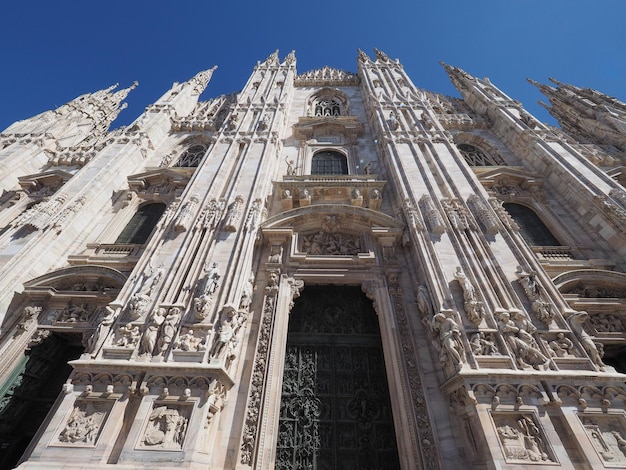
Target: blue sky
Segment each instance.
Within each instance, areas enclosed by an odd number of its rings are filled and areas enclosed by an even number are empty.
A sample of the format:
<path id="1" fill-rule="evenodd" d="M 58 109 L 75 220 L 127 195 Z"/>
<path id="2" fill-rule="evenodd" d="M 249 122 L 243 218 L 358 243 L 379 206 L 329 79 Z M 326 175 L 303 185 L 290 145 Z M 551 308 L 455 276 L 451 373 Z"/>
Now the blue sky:
<path id="1" fill-rule="evenodd" d="M 488 76 L 493 83 L 543 121 L 553 122 L 546 111 L 535 103 L 544 96 L 526 81 L 526 76 L 547 84 L 549 77 L 580 86 L 587 86 L 626 101 L 626 39 L 622 22 L 626 16 L 626 0 L 412 0 L 362 1 L 320 0 L 309 2 L 294 0 L 239 1 L 195 0 L 109 1 L 105 2 L 24 0 L 5 2 L 0 37 L 0 129 L 5 129 L 11 122 L 57 107 L 79 95 L 117 83 L 126 88 L 136 79 L 141 85 L 128 96 L 129 108 L 123 111 L 113 127 L 130 123 L 176 81 L 184 81 L 201 70 L 219 65 L 204 97 L 241 90 L 257 61 L 279 48 L 281 58 L 295 48 L 299 73 L 326 65 L 355 72 L 357 47 L 372 55 L 375 47 L 400 60 L 417 87 L 458 97 L 438 61 L 455 65 L 478 77 Z"/>

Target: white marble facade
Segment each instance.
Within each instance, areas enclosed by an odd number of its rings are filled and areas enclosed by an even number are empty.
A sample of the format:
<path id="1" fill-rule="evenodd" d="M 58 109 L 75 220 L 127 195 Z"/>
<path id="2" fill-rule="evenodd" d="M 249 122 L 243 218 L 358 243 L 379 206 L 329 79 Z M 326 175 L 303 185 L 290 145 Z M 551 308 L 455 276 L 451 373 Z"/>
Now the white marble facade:
<path id="1" fill-rule="evenodd" d="M 0 321 L 0 437 L 5 449 L 0 460 L 23 469 L 133 468 L 246 469 L 290 468 L 276 456 L 289 312 L 310 285 L 359 286 L 372 303 L 378 318 L 399 462 L 401 469 L 626 468 L 626 335 L 626 194 L 625 189 L 626 105 L 596 91 L 560 83 L 538 84 L 561 127 L 543 125 L 487 79 L 478 79 L 453 66 L 443 65 L 461 97 L 453 98 L 417 88 L 398 61 L 377 50 L 373 58 L 359 50 L 356 74 L 327 67 L 298 75 L 293 51 L 281 60 L 277 52 L 256 65 L 242 92 L 198 102 L 215 68 L 175 85 L 128 127 L 108 130 L 133 86 L 86 94 L 56 109 L 16 123 L 0 134 Z M 38 428 L 22 424 L 42 394 L 50 395 L 51 411 Z M 71 360 L 69 376 L 52 369 Z M 318 468 L 312 459 L 297 468 Z"/>

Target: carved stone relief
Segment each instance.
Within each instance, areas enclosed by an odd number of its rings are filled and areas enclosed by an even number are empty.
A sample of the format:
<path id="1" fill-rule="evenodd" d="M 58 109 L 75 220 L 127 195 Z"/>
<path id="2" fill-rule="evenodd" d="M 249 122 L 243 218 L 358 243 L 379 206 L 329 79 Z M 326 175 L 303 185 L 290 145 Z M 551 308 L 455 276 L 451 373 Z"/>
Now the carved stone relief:
<path id="1" fill-rule="evenodd" d="M 107 417 L 113 405 L 112 401 L 77 400 L 71 413 L 63 429 L 57 437 L 57 441 L 60 443 L 76 445 L 87 445 L 91 446 L 95 444 Z"/>
<path id="2" fill-rule="evenodd" d="M 470 346 L 474 355 L 487 356 L 501 355 L 499 350 L 498 343 L 494 333 L 480 331 L 473 334 L 470 338 Z"/>
<path id="3" fill-rule="evenodd" d="M 548 445 L 547 441 L 543 432 L 535 417 L 529 414 L 515 413 L 497 413 L 492 415 L 497 432 L 506 460 L 511 463 L 550 462 L 557 462 Z"/>
<path id="4" fill-rule="evenodd" d="M 594 448 L 604 462 L 617 464 L 626 462 L 626 430 L 624 426 L 623 418 L 598 415 L 590 416 L 578 415 L 586 432 L 591 441 Z"/>
<path id="5" fill-rule="evenodd" d="M 303 235 L 301 238 L 301 244 L 300 251 L 310 255 L 349 255 L 354 256 L 361 252 L 361 241 L 359 236 L 343 233 L 329 233 L 325 231 L 319 231 L 318 233 L 310 235 Z"/>
<path id="6" fill-rule="evenodd" d="M 517 361 L 518 365 L 523 369 L 529 367 L 539 370 L 545 370 L 548 366 L 549 358 L 542 353 L 533 335 L 537 330 L 521 311 L 512 311 L 512 314 L 504 310 L 500 310 L 495 313 L 495 316 L 498 321 L 498 326 L 506 342 Z"/>
<path id="7" fill-rule="evenodd" d="M 182 450 L 191 412 L 191 407 L 183 405 L 155 403 L 138 446 L 139 448 L 156 449 Z"/>

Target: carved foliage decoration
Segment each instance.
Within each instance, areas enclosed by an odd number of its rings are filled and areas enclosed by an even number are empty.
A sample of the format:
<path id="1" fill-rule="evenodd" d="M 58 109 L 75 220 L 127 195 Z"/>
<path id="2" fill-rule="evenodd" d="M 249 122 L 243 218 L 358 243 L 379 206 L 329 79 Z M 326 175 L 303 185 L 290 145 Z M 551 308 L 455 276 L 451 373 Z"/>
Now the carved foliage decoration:
<path id="1" fill-rule="evenodd" d="M 359 79 L 357 75 L 353 73 L 325 66 L 319 69 L 309 71 L 299 75 L 295 78 L 294 85 L 297 86 L 324 86 L 331 85 L 335 86 L 342 85 L 358 85 Z"/>
<path id="2" fill-rule="evenodd" d="M 278 289 L 278 271 L 271 271 L 269 275 L 268 285 L 265 289 L 265 296 L 255 359 L 253 370 L 246 417 L 244 426 L 241 450 L 241 464 L 252 466 L 259 422 L 261 403 L 261 399 L 267 366 L 269 347 L 271 340 L 271 330 L 275 312 Z"/>
<path id="3" fill-rule="evenodd" d="M 406 365 L 411 396 L 413 403 L 413 410 L 417 426 L 414 431 L 413 427 L 409 426 L 409 433 L 417 432 L 417 436 L 422 456 L 422 465 L 423 469 L 435 470 L 439 468 L 438 452 L 429 417 L 429 413 L 424 396 L 424 386 L 421 380 L 417 362 L 413 360 L 407 360 Z M 404 300 L 398 283 L 394 286 L 391 282 L 392 286 L 390 293 L 393 304 L 399 331 L 403 356 L 408 359 L 416 357 L 410 328 L 404 306 Z M 430 318 L 427 313 L 432 312 L 432 304 L 429 299 L 423 299 L 429 302 L 419 309 L 425 320 Z M 407 410 L 407 414 L 411 415 L 411 410 Z"/>

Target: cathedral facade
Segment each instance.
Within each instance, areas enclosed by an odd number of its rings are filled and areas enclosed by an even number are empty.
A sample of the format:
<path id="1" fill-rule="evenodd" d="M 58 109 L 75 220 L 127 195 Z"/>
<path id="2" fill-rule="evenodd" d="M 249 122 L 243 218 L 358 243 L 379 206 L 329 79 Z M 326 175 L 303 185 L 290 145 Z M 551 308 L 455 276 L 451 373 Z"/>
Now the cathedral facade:
<path id="1" fill-rule="evenodd" d="M 544 125 L 487 79 L 478 79 L 455 67 L 442 64 L 461 97 L 454 98 L 417 88 L 400 63 L 377 49 L 373 58 L 359 50 L 356 74 L 327 67 L 298 74 L 293 51 L 281 60 L 277 52 L 257 64 L 242 91 L 200 102 L 215 68 L 176 84 L 127 127 L 108 130 L 133 88 L 100 90 L 8 127 L 0 136 L 0 467 L 25 469 L 132 468 L 189 469 L 415 469 L 626 468 L 626 171 L 626 105 L 598 92 L 561 83 L 538 84 L 559 127 Z"/>

